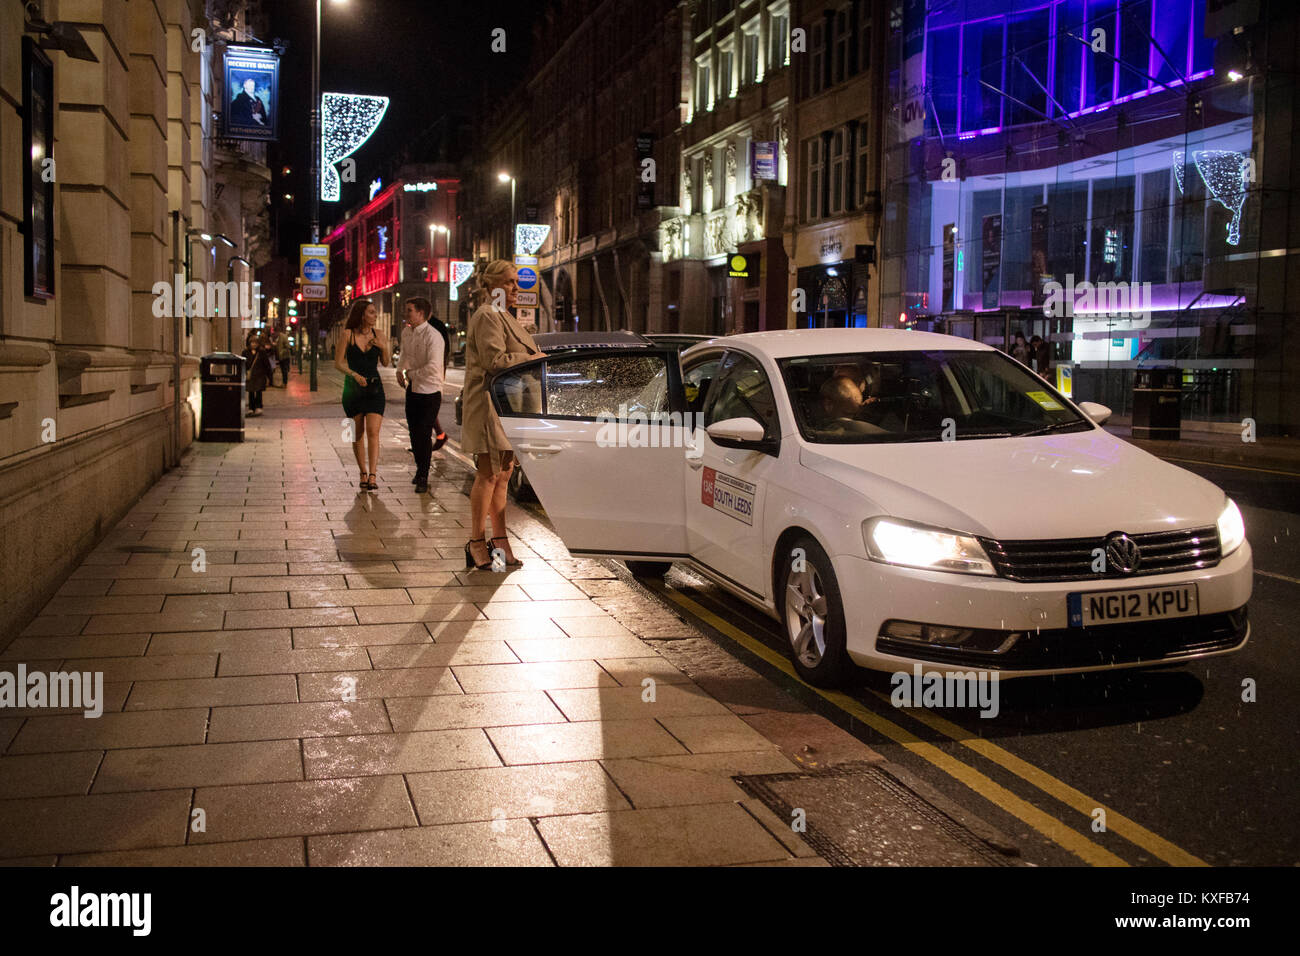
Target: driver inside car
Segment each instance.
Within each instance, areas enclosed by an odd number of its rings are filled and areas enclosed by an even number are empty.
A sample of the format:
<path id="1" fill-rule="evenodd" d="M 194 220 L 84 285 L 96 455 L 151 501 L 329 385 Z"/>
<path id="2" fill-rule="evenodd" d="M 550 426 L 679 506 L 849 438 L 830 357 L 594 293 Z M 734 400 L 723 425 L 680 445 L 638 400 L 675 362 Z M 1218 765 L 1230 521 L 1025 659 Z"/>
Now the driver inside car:
<path id="1" fill-rule="evenodd" d="M 866 433 L 879 433 L 883 431 L 879 426 L 860 420 L 864 404 L 862 389 L 854 378 L 846 375 L 834 375 L 823 383 L 820 393 L 824 421 L 821 429 L 829 434 Z"/>

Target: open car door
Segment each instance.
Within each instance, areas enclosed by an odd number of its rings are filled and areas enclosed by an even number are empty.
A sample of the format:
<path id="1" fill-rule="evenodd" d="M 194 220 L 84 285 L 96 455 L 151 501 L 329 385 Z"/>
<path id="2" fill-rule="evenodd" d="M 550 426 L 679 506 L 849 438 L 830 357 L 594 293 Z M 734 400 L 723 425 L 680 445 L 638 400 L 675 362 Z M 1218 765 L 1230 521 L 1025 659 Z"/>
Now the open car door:
<path id="1" fill-rule="evenodd" d="M 686 557 L 685 505 L 682 492 L 690 438 L 678 354 L 674 348 L 638 348 L 561 351 L 500 371 L 489 378 L 488 391 L 511 445 L 556 530 L 572 553 L 592 556 L 668 560 Z"/>

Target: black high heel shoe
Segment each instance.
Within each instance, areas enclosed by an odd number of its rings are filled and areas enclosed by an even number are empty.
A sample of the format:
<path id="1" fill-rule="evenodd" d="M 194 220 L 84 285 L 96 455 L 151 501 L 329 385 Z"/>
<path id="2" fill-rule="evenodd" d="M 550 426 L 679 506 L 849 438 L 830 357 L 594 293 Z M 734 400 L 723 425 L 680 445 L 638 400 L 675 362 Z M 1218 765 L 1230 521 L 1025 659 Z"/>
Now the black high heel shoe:
<path id="1" fill-rule="evenodd" d="M 523 561 L 513 557 L 513 552 L 500 549 L 505 553 L 510 554 L 512 559 L 505 562 L 507 567 L 522 567 Z M 494 543 L 498 540 L 504 541 L 508 548 L 509 544 L 507 537 L 494 537 L 489 540 Z"/>
<path id="2" fill-rule="evenodd" d="M 481 538 L 477 539 L 470 539 L 465 546 L 466 569 L 471 567 L 481 570 L 491 569 L 491 564 L 490 555 L 488 562 L 481 564 L 477 564 L 474 560 L 471 549 L 471 544 L 481 541 L 486 543 L 487 538 Z"/>

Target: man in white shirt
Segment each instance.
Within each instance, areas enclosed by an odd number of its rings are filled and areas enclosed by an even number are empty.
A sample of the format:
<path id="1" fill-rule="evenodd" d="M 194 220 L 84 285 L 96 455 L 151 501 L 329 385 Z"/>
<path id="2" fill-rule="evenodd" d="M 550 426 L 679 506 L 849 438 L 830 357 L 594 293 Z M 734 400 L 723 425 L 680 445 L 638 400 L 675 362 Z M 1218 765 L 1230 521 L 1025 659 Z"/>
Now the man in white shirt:
<path id="1" fill-rule="evenodd" d="M 408 300 L 404 308 L 404 317 L 407 328 L 401 339 L 401 351 L 397 374 L 398 383 L 406 389 L 406 415 L 416 467 L 414 481 L 416 494 L 427 493 L 431 457 L 434 449 L 433 434 L 440 406 L 445 358 L 445 343 L 442 335 L 430 325 L 431 304 L 427 298 L 417 296 Z"/>

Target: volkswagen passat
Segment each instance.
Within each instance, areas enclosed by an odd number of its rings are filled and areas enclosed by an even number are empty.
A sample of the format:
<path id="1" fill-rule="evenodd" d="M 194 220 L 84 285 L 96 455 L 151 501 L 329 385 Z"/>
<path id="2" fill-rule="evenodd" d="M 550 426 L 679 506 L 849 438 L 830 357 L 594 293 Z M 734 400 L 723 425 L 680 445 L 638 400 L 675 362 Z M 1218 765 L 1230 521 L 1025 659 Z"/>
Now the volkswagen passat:
<path id="1" fill-rule="evenodd" d="M 685 351 L 646 347 L 547 357 L 498 373 L 490 388 L 507 433 L 558 533 L 574 554 L 620 558 L 637 574 L 661 573 L 678 560 L 783 622 L 796 669 L 809 682 L 828 686 L 843 682 L 855 665 L 886 670 L 990 669 L 1005 678 L 1180 662 L 1239 649 L 1247 640 L 1253 564 L 1239 509 L 1219 488 L 1100 429 L 1110 410 L 1087 401 L 1076 405 L 1011 357 L 979 342 L 921 332 L 864 329 L 772 331 L 711 340 Z"/>

